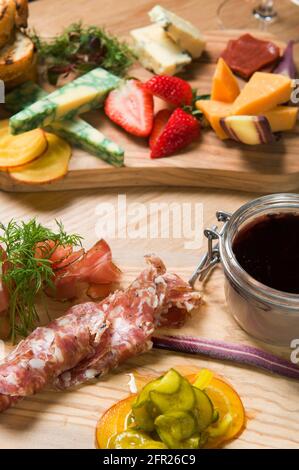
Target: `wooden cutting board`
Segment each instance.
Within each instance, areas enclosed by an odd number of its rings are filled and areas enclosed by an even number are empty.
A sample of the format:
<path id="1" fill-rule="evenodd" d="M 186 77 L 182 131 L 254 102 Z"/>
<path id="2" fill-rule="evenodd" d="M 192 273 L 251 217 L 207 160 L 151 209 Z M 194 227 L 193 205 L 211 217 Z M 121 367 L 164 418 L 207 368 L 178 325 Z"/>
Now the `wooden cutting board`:
<path id="1" fill-rule="evenodd" d="M 124 131 L 113 124 L 99 111 L 87 114 L 84 118 L 125 149 L 125 168 L 114 168 L 84 151 L 74 148 L 69 171 L 65 178 L 46 185 L 26 185 L 17 183 L 5 172 L 0 172 L 0 187 L 7 191 L 49 191 L 71 189 L 135 186 L 169 186 L 210 187 L 225 188 L 267 193 L 281 191 L 296 191 L 299 187 L 299 122 L 295 130 L 284 134 L 281 140 L 273 145 L 247 146 L 230 141 L 220 141 L 211 129 L 203 131 L 200 141 L 194 144 L 180 154 L 173 157 L 153 160 L 149 159 L 149 150 L 146 141 L 130 136 Z M 216 62 L 227 41 L 240 35 L 239 31 L 214 31 L 206 34 L 207 44 L 206 51 L 201 59 L 189 67 L 184 76 L 200 94 L 209 93 Z M 151 74 L 137 66 L 130 74 L 142 79 L 148 78 Z M 162 105 L 157 101 L 157 108 Z"/>

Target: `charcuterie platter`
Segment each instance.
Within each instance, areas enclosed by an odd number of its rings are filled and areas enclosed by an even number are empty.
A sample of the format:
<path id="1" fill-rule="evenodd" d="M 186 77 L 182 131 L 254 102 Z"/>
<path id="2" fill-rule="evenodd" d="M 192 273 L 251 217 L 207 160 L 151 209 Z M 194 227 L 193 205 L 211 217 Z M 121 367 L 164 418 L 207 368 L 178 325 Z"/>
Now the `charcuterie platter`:
<path id="1" fill-rule="evenodd" d="M 0 125 L 0 159 L 3 177 L 12 182 L 17 191 L 46 191 L 41 195 L 1 193 L 0 254 L 0 448 L 188 449 L 298 447 L 298 342 L 292 339 L 299 323 L 290 306 L 280 303 L 286 299 L 299 309 L 293 294 L 298 293 L 296 261 L 288 268 L 299 231 L 299 197 L 295 194 L 275 194 L 246 203 L 249 194 L 196 188 L 181 189 L 181 179 L 174 188 L 155 189 L 131 188 L 126 191 L 126 209 L 115 206 L 115 191 L 45 192 L 61 187 L 66 190 L 77 159 L 81 164 L 77 187 L 86 188 L 88 172 L 96 174 L 94 161 L 130 186 L 122 176 L 131 171 L 122 150 L 127 144 L 143 150 L 143 159 L 161 172 L 152 185 L 163 184 L 162 166 L 189 174 L 183 163 L 187 155 L 200 155 L 207 139 L 218 149 L 250 152 L 252 158 L 270 146 L 274 154 L 296 134 L 294 126 L 298 111 L 289 101 L 291 80 L 282 73 L 285 55 L 292 47 L 278 46 L 273 38 L 227 33 L 225 54 L 218 33 L 207 33 L 214 48 L 193 61 L 190 56 L 203 53 L 201 36 L 178 49 L 175 45 L 185 23 L 181 19 L 164 26 L 167 30 L 150 26 L 150 30 L 172 45 L 176 66 L 188 65 L 180 77 L 160 73 L 173 71 L 174 62 L 151 63 L 161 71 L 154 76 L 145 69 L 152 57 L 142 41 L 149 28 L 131 18 L 143 68 L 134 65 L 129 79 L 119 84 L 119 77 L 99 66 L 74 79 L 75 68 L 68 69 L 72 81 L 54 91 L 30 81 L 16 84 L 22 78 L 15 74 L 24 63 L 5 68 L 6 83 L 13 88 L 7 103 L 14 116 L 5 116 Z M 204 227 L 200 215 L 194 235 L 204 233 L 209 248 L 199 260 L 199 247 L 178 238 L 179 219 L 177 211 L 168 223 L 169 209 L 181 207 L 184 212 L 204 204 Z M 260 46 L 259 66 L 280 66 L 280 72 L 252 71 L 258 61 L 240 61 L 232 51 L 251 48 Z M 160 202 L 162 234 L 138 235 L 137 225 L 144 229 L 160 224 L 144 214 Z M 26 24 L 26 0 L 16 0 L 17 15 L 11 2 L 13 24 Z M 109 222 L 121 225 L 126 217 L 126 234 L 117 235 L 108 230 L 102 209 L 108 209 Z M 96 26 L 91 29 L 98 36 L 87 42 L 88 51 L 98 49 L 100 38 L 108 42 L 108 36 Z M 71 32 L 72 44 L 90 37 L 90 30 L 77 25 Z M 84 110 L 105 95 L 104 107 L 76 116 L 77 109 Z M 69 32 L 54 43 L 57 56 L 62 53 L 61 44 L 69 40 Z M 145 178 L 135 165 L 135 186 L 148 182 Z M 31 33 L 37 49 L 49 52 L 53 46 L 43 44 Z M 120 52 L 120 43 L 113 41 L 101 51 L 107 60 L 111 44 Z M 130 217 L 132 207 L 142 209 L 141 221 Z M 76 66 L 86 66 L 86 55 L 78 54 Z M 48 72 L 64 76 L 60 68 L 52 63 Z M 246 84 L 232 73 L 233 69 L 248 77 Z M 26 38 L 26 57 L 35 57 Z M 151 16 L 159 19 L 162 9 L 158 5 Z M 121 62 L 106 62 L 105 67 L 116 67 Z M 111 463 L 121 463 L 120 459 L 111 453 Z M 192 236 L 184 225 L 182 238 Z M 198 34 L 189 26 L 187 37 Z M 277 245 L 286 249 L 277 255 Z M 273 300 L 272 290 L 280 292 Z M 79 141 L 85 150 L 76 149 Z"/>
<path id="2" fill-rule="evenodd" d="M 90 188 L 137 186 L 177 186 L 230 188 L 269 192 L 281 190 L 290 191 L 298 189 L 299 162 L 297 156 L 299 148 L 298 125 L 279 141 L 258 146 L 236 145 L 229 140 L 219 140 L 212 130 L 203 132 L 198 143 L 194 143 L 174 156 L 154 159 L 149 158 L 149 150 L 146 140 L 131 135 L 107 119 L 102 111 L 94 111 L 84 114 L 84 119 L 124 150 L 124 167 L 112 166 L 84 150 L 73 148 L 68 174 L 63 178 L 55 180 L 47 184 L 30 184 L 30 181 L 17 181 L 4 171 L 0 172 L 0 186 L 5 191 L 47 191 Z M 206 49 L 199 59 L 195 60 L 181 76 L 201 95 L 210 93 L 212 77 L 215 72 L 215 65 L 226 43 L 239 36 L 239 31 L 213 31 L 205 33 Z M 136 65 L 129 71 L 131 75 L 142 80 L 148 80 L 151 74 L 142 67 Z M 31 23 L 38 30 L 45 30 L 42 16 L 35 18 L 32 14 Z M 269 40 L 269 35 L 257 33 L 256 36 Z M 286 46 L 271 38 L 282 49 Z M 59 32 L 59 17 L 55 26 Z"/>

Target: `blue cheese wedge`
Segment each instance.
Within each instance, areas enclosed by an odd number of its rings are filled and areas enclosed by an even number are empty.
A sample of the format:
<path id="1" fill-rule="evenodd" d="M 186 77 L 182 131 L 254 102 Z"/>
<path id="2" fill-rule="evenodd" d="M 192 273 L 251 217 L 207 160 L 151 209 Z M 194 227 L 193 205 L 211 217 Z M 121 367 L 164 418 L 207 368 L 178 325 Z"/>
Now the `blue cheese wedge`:
<path id="1" fill-rule="evenodd" d="M 55 121 L 63 119 L 67 120 L 73 118 L 78 114 L 86 112 L 99 106 L 110 91 L 119 85 L 121 79 L 101 68 L 97 68 L 43 98 L 32 104 L 15 115 L 11 117 L 10 121 L 11 133 L 17 134 L 31 130 L 38 127 L 46 127 Z"/>
<path id="2" fill-rule="evenodd" d="M 75 118 L 68 121 L 56 121 L 49 125 L 46 129 L 58 135 L 73 144 L 99 157 L 103 160 L 115 166 L 120 167 L 124 165 L 124 150 L 117 144 L 106 137 L 99 131 L 86 122 L 79 118 Z"/>
<path id="3" fill-rule="evenodd" d="M 161 6 L 157 5 L 149 12 L 149 16 L 152 22 L 161 26 L 169 36 L 178 46 L 182 50 L 190 54 L 192 58 L 196 58 L 200 57 L 205 47 L 205 39 L 201 33 L 194 25 Z"/>
<path id="4" fill-rule="evenodd" d="M 167 34 L 161 26 L 157 24 L 153 24 L 143 28 L 136 29 L 131 31 L 131 35 L 134 41 L 134 48 L 141 64 L 146 68 L 157 74 L 173 75 L 182 70 L 185 66 L 191 62 L 191 57 L 180 49 L 180 48 Z"/>
<path id="5" fill-rule="evenodd" d="M 73 119 L 69 120 L 54 121 L 46 127 L 48 131 L 58 135 L 73 144 L 97 156 L 108 163 L 118 167 L 123 166 L 124 162 L 124 150 L 117 144 L 106 137 L 99 131 L 83 120 L 78 117 L 74 117 Z M 33 82 L 27 82 L 7 94 L 6 99 L 5 106 L 7 110 L 16 113 L 30 105 L 36 101 L 44 98 L 48 95 L 43 89 Z"/>

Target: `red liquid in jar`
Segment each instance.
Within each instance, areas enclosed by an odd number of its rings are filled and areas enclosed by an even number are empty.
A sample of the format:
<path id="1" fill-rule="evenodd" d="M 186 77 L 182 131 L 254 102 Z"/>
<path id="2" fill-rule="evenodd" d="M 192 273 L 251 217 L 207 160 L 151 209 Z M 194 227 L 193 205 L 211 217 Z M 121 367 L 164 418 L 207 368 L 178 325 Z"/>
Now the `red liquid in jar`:
<path id="1" fill-rule="evenodd" d="M 245 271 L 255 279 L 265 285 L 272 288 L 289 293 L 299 294 L 299 214 L 289 213 L 283 213 L 279 214 L 271 214 L 260 217 L 240 230 L 236 236 L 232 245 L 234 254 L 238 262 Z"/>

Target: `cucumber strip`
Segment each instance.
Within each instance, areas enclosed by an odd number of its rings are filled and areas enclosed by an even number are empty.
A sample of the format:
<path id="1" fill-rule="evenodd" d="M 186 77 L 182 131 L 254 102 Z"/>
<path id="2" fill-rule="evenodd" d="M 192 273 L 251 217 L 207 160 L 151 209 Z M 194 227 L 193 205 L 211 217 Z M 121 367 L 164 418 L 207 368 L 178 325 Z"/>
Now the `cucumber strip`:
<path id="1" fill-rule="evenodd" d="M 124 166 L 124 150 L 114 142 L 106 137 L 99 131 L 85 121 L 78 117 L 65 121 L 56 121 L 47 126 L 46 130 L 60 136 L 72 144 L 81 148 L 91 153 L 114 166 L 119 167 Z M 47 96 L 47 92 L 33 82 L 27 82 L 7 94 L 5 104 L 6 110 L 16 113 L 30 105 L 36 101 L 41 99 Z"/>
<path id="2" fill-rule="evenodd" d="M 32 104 L 10 118 L 11 133 L 17 134 L 31 130 L 38 127 L 45 127 L 55 121 L 63 119 L 71 119 L 80 114 L 96 108 L 101 104 L 109 92 L 118 86 L 121 80 L 114 75 L 101 68 L 96 68 L 59 89 Z"/>

